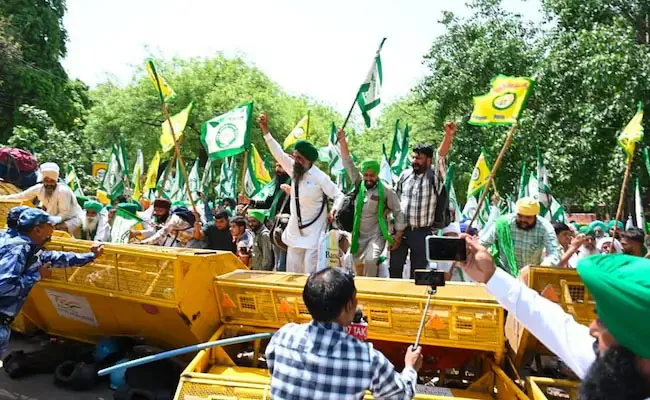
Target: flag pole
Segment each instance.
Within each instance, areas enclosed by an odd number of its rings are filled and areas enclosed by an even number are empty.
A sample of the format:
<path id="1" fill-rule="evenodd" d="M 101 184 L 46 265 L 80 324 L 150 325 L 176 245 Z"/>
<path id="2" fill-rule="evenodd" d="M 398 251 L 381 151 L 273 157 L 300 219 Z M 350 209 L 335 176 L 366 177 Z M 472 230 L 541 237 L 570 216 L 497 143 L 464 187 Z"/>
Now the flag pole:
<path id="1" fill-rule="evenodd" d="M 480 211 L 482 206 L 489 191 L 488 189 L 493 183 L 496 172 L 499 167 L 503 157 L 506 151 L 509 146 L 511 141 L 518 126 L 517 124 L 513 124 L 508 134 L 505 142 L 494 164 L 490 173 L 486 187 L 480 199 L 475 212 L 470 222 L 467 227 L 466 231 L 469 232 Z"/>
<path id="2" fill-rule="evenodd" d="M 615 236 L 618 230 L 618 221 L 620 220 L 623 209 L 624 199 L 626 189 L 631 169 L 633 158 L 632 156 L 628 156 L 627 164 L 623 182 L 616 214 L 616 217 L 614 227 L 614 239 L 615 241 Z M 610 254 L 614 252 L 614 244 L 613 239 L 610 248 Z"/>
<path id="3" fill-rule="evenodd" d="M 344 122 L 341 128 L 343 131 L 345 128 L 345 127 L 347 124 L 356 104 L 359 91 L 357 91 L 353 102 L 351 106 Z"/>
<path id="4" fill-rule="evenodd" d="M 194 214 L 199 215 L 196 205 L 192 196 L 191 189 L 189 185 L 188 177 L 182 157 L 180 153 L 180 148 L 177 141 L 174 130 L 169 113 L 167 108 L 166 103 L 162 102 L 161 107 L 169 125 L 172 137 L 174 142 L 175 154 L 182 172 L 184 178 L 186 190 L 189 197 L 190 201 Z"/>

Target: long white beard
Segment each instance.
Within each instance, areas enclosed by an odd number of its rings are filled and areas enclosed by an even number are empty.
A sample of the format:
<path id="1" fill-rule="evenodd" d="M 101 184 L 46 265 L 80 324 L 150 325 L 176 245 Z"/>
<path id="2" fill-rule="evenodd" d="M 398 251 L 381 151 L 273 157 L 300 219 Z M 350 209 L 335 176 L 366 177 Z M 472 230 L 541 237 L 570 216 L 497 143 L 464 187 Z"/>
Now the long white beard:
<path id="1" fill-rule="evenodd" d="M 93 232 L 95 231 L 99 221 L 99 218 L 97 217 L 93 219 L 92 220 L 87 217 L 83 220 L 82 225 L 82 227 L 84 231 L 89 232 Z"/>

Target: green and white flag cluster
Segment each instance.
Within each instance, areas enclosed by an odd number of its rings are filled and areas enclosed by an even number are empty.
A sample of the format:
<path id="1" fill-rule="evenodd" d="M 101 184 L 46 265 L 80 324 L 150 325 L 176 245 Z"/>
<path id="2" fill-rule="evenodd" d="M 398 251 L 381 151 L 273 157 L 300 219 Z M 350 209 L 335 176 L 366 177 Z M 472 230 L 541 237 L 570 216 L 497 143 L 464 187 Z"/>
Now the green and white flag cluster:
<path id="1" fill-rule="evenodd" d="M 188 176 L 188 180 L 191 194 L 194 201 L 197 202 L 199 199 L 198 193 L 201 192 L 201 181 L 199 173 L 199 159 L 197 158 L 194 163 L 192 168 Z M 183 200 L 187 202 L 190 200 L 184 187 L 179 189 L 182 190 L 183 196 Z"/>
<path id="2" fill-rule="evenodd" d="M 332 121 L 328 147 L 329 165 L 329 169 L 332 176 L 337 176 L 340 174 L 345 174 L 345 170 L 343 166 L 341 153 L 340 146 L 338 142 L 336 125 Z"/>
<path id="3" fill-rule="evenodd" d="M 362 113 L 366 127 L 370 128 L 371 124 L 371 120 L 370 111 L 380 104 L 380 93 L 383 80 L 382 64 L 381 61 L 380 52 L 386 39 L 387 38 L 383 38 L 376 53 L 374 61 L 364 81 L 358 90 L 357 99 L 357 103 Z"/>
<path id="4" fill-rule="evenodd" d="M 531 197 L 540 202 L 540 216 L 552 222 L 559 221 L 557 222 L 568 223 L 568 218 L 562 205 L 551 193 L 548 174 L 540 152 L 538 152 L 537 176 L 533 171 L 526 177 L 526 168 L 525 163 L 522 167 L 522 176 L 520 180 L 520 189 L 519 198 L 524 197 Z"/>
<path id="5" fill-rule="evenodd" d="M 205 122 L 202 127 L 201 141 L 209 157 L 214 160 L 217 160 L 237 155 L 243 152 L 249 147 L 250 141 L 250 133 L 252 118 L 253 102 L 237 107 L 231 111 Z"/>
<path id="6" fill-rule="evenodd" d="M 382 157 L 380 165 L 380 170 L 379 177 L 384 183 L 393 186 L 393 176 L 391 168 L 388 160 L 386 156 L 385 147 L 383 145 Z"/>
<path id="7" fill-rule="evenodd" d="M 108 167 L 100 187 L 104 191 L 105 191 L 109 199 L 113 200 L 125 193 L 125 183 L 128 179 L 128 165 L 122 140 L 120 140 L 120 146 L 114 145 L 108 163 Z"/>
<path id="8" fill-rule="evenodd" d="M 223 158 L 221 166 L 220 173 L 219 184 L 215 191 L 218 199 L 228 198 L 237 199 L 237 178 L 236 163 L 233 157 Z"/>
<path id="9" fill-rule="evenodd" d="M 215 170 L 213 162 L 211 158 L 208 158 L 206 162 L 201 180 L 201 186 L 202 192 L 207 196 L 211 191 L 212 186 L 214 185 L 215 175 Z"/>

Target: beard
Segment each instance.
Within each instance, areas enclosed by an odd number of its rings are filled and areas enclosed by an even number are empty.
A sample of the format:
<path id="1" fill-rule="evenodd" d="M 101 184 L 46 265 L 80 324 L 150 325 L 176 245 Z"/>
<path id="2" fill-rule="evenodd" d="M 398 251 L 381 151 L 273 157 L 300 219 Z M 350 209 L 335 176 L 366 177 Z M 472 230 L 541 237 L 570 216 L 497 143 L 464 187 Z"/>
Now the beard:
<path id="1" fill-rule="evenodd" d="M 308 169 L 301 164 L 296 162 L 293 166 L 293 177 L 294 181 L 298 182 L 304 176 Z"/>
<path id="2" fill-rule="evenodd" d="M 82 225 L 82 229 L 87 232 L 93 232 L 96 230 L 98 223 L 99 218 L 97 217 L 89 218 L 91 217 L 87 217 L 83 220 Z"/>
<path id="3" fill-rule="evenodd" d="M 44 185 L 45 194 L 47 197 L 51 197 L 56 189 L 56 185 Z"/>
<path id="4" fill-rule="evenodd" d="M 522 224 L 518 221 L 516 221 L 516 226 L 520 229 L 526 231 L 533 230 L 531 229 L 535 228 L 537 221 L 536 221 L 532 224 Z"/>
<path id="5" fill-rule="evenodd" d="M 419 164 L 415 162 L 414 161 L 411 165 L 411 166 L 413 170 L 416 174 L 420 174 L 420 173 L 424 172 L 424 167 Z"/>
<path id="6" fill-rule="evenodd" d="M 364 182 L 366 189 L 372 189 L 377 186 L 377 181 L 372 182 L 366 181 L 364 181 Z"/>
<path id="7" fill-rule="evenodd" d="M 607 399 L 630 400 L 642 400 L 650 396 L 647 380 L 637 368 L 637 357 L 629 350 L 619 345 L 612 345 L 603 354 L 598 356 L 596 360 L 589 369 L 580 387 L 580 400 L 603 400 Z"/>

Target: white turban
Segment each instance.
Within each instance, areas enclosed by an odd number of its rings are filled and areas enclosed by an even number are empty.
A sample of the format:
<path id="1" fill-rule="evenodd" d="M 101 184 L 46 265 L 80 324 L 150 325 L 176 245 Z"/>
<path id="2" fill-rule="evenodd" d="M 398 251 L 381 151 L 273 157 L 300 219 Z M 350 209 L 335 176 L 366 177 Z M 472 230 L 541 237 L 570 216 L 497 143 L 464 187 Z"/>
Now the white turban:
<path id="1" fill-rule="evenodd" d="M 454 234 L 459 235 L 461 234 L 461 230 L 460 225 L 458 222 L 451 222 L 447 227 L 443 228 L 442 233 L 444 235 L 450 233 L 456 233 Z"/>
<path id="2" fill-rule="evenodd" d="M 48 162 L 41 165 L 40 170 L 41 176 L 44 178 L 48 178 L 52 179 L 56 181 L 59 179 L 59 175 L 60 171 L 59 166 L 55 163 Z"/>

